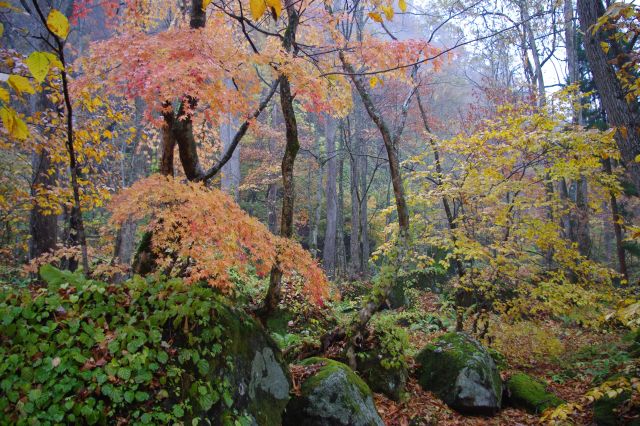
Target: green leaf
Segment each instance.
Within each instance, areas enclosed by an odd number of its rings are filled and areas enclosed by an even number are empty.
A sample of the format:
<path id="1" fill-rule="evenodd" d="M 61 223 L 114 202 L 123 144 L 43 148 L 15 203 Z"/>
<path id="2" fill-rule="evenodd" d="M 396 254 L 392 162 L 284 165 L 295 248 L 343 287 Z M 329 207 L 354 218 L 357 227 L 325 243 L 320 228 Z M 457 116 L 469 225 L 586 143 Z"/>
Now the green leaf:
<path id="1" fill-rule="evenodd" d="M 118 369 L 117 376 L 120 378 L 126 381 L 127 380 L 129 380 L 131 376 L 131 371 L 129 368 L 123 367 L 121 367 Z"/>
<path id="2" fill-rule="evenodd" d="M 137 391 L 136 393 L 135 391 L 135 398 L 138 402 L 142 402 L 147 400 L 149 398 L 149 394 L 146 392 L 141 391 Z"/>
<path id="3" fill-rule="evenodd" d="M 159 351 L 157 355 L 157 359 L 160 363 L 165 364 L 168 360 L 168 355 L 166 352 L 162 351 Z"/>
<path id="4" fill-rule="evenodd" d="M 174 405 L 172 409 L 173 414 L 178 418 L 182 418 L 184 415 L 184 409 L 179 405 Z"/>
<path id="5" fill-rule="evenodd" d="M 200 374 L 204 376 L 205 375 L 206 375 L 209 370 L 209 365 L 207 361 L 203 359 L 200 359 L 197 364 L 197 367 Z"/>

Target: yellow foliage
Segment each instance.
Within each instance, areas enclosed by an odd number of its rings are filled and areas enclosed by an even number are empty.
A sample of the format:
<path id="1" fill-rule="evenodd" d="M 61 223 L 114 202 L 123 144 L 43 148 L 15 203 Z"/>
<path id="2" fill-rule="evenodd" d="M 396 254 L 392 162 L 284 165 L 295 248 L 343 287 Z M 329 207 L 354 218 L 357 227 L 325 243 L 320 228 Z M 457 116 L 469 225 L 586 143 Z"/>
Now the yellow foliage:
<path id="1" fill-rule="evenodd" d="M 67 36 L 70 30 L 70 26 L 67 17 L 58 10 L 56 9 L 51 9 L 46 21 L 47 26 L 51 32 L 61 39 L 66 39 Z"/>
<path id="2" fill-rule="evenodd" d="M 520 321 L 513 323 L 502 322 L 503 318 L 500 323 L 491 328 L 490 332 L 493 339 L 493 347 L 504 355 L 520 364 L 531 364 L 542 361 L 548 360 L 548 358 L 560 355 L 564 349 L 562 342 L 553 333 L 550 328 L 546 327 L 542 324 L 529 321 Z"/>

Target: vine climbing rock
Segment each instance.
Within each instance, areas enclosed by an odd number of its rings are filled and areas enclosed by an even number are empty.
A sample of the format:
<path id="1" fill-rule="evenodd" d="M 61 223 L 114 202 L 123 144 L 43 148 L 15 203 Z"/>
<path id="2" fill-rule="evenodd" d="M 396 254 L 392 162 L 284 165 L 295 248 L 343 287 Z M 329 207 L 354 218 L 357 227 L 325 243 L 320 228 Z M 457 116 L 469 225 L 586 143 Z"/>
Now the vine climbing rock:
<path id="1" fill-rule="evenodd" d="M 423 388 L 434 392 L 437 396 L 454 409 L 462 413 L 491 415 L 495 413 L 501 408 L 502 382 L 495 363 L 485 348 L 465 333 L 452 332 L 441 336 L 437 341 L 426 346 L 415 359 L 420 365 L 417 370 L 418 380 Z"/>
<path id="2" fill-rule="evenodd" d="M 346 365 L 336 361 L 323 358 L 310 358 L 301 363 L 305 366 L 318 369 L 314 374 L 310 376 L 302 383 L 300 395 L 292 398 L 286 408 L 283 426 L 336 426 L 340 425 L 359 426 L 383 426 L 384 424 L 375 407 L 372 393 L 368 386 Z"/>

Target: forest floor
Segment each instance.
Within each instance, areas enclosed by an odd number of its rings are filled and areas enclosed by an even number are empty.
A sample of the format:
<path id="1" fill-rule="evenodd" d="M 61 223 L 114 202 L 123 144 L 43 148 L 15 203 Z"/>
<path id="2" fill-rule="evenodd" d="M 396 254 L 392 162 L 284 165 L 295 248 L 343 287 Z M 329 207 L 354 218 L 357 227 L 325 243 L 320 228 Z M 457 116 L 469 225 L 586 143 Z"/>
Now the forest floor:
<path id="1" fill-rule="evenodd" d="M 554 355 L 544 356 L 544 349 L 537 354 L 522 354 L 532 348 L 528 345 L 539 343 L 545 345 L 544 341 L 540 342 L 540 336 L 527 336 L 521 345 L 515 342 L 508 346 L 513 351 L 502 349 L 508 365 L 501 373 L 503 380 L 518 370 L 536 377 L 546 383 L 548 389 L 567 402 L 579 403 L 586 392 L 632 361 L 630 356 L 625 350 L 627 345 L 622 340 L 625 333 L 618 331 L 598 332 L 560 322 L 547 321 L 544 330 L 549 339 L 561 343 Z M 540 417 L 512 407 L 505 407 L 493 417 L 470 416 L 462 415 L 451 409 L 433 394 L 422 389 L 415 379 L 410 378 L 407 387 L 407 393 L 401 402 L 395 402 L 381 394 L 375 394 L 375 401 L 379 412 L 387 426 L 432 425 L 529 425 L 540 424 Z M 438 337 L 442 333 L 429 333 L 410 331 L 410 341 L 413 351 L 419 351 L 428 342 Z M 571 424 L 580 425 L 592 425 L 592 408 L 586 405 L 584 410 L 574 413 L 571 418 Z M 421 301 L 421 308 L 431 312 L 438 312 L 438 296 L 432 293 L 426 293 Z"/>

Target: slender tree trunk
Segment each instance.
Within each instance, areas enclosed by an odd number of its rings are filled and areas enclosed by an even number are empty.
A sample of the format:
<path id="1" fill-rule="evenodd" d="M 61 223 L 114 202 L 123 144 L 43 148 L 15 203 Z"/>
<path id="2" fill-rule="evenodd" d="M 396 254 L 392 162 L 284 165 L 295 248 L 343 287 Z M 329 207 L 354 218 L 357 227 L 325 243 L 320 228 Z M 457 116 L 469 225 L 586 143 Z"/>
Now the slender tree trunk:
<path id="1" fill-rule="evenodd" d="M 528 45 L 532 55 L 534 65 L 533 70 L 536 84 L 537 94 L 537 104 L 541 106 L 545 104 L 546 100 L 544 76 L 542 66 L 535 36 L 532 29 L 528 8 L 528 4 L 525 2 L 520 2 L 521 14 L 523 23 L 523 27 Z"/>
<path id="2" fill-rule="evenodd" d="M 270 231 L 274 234 L 278 234 L 277 213 L 277 201 L 278 185 L 274 183 L 268 185 L 267 192 L 268 221 L 268 226 Z"/>
<path id="3" fill-rule="evenodd" d="M 457 242 L 457 238 L 455 232 L 457 225 L 448 197 L 443 195 L 442 199 L 443 207 L 448 227 L 451 233 L 452 242 L 455 248 Z M 456 331 L 463 331 L 464 315 L 463 305 L 467 292 L 460 288 L 455 291 L 455 300 L 457 309 L 456 316 Z M 444 176 L 440 157 L 440 153 L 435 143 L 431 137 L 427 137 L 433 153 L 436 172 L 436 186 L 442 186 Z M 416 95 L 419 109 L 424 128 L 427 133 L 431 133 L 426 114 L 418 91 Z M 455 253 L 453 257 L 455 268 L 460 282 L 465 275 L 465 269 L 461 258 Z"/>
<path id="4" fill-rule="evenodd" d="M 584 47 L 594 81 L 609 123 L 617 129 L 615 137 L 624 164 L 636 188 L 640 190 L 640 163 L 634 161 L 640 153 L 640 114 L 637 99 L 627 101 L 624 91 L 617 77 L 616 72 L 607 55 L 601 47 L 601 42 L 610 42 L 612 52 L 619 51 L 619 47 L 600 30 L 593 33 L 592 27 L 605 12 L 605 8 L 600 0 L 577 0 L 577 6 L 581 28 L 584 35 Z"/>
<path id="5" fill-rule="evenodd" d="M 280 235 L 287 238 L 291 238 L 293 234 L 294 204 L 295 197 L 294 178 L 294 164 L 300 146 L 299 141 L 297 123 L 289 78 L 281 73 L 280 80 L 280 102 L 286 129 L 286 143 L 285 150 L 281 165 L 283 186 L 283 198 L 280 231 Z M 282 272 L 278 264 L 271 269 L 270 281 L 264 303 L 258 312 L 258 316 L 264 321 L 274 312 L 281 298 Z M 283 47 L 288 53 L 294 52 L 294 43 L 299 17 L 292 0 L 285 0 L 285 6 L 288 17 L 288 24 L 283 39 Z"/>
<path id="6" fill-rule="evenodd" d="M 337 161 L 335 140 L 336 132 L 336 120 L 327 115 L 324 117 L 325 149 L 328 157 L 326 171 L 326 224 L 323 251 L 323 265 L 325 272 L 329 278 L 334 278 L 336 265 L 336 240 L 338 212 L 336 188 Z"/>
<path id="7" fill-rule="evenodd" d="M 62 85 L 62 91 L 65 109 L 66 129 L 66 146 L 69 164 L 73 197 L 74 204 L 71 211 L 70 220 L 70 226 L 73 237 L 80 245 L 83 269 L 83 273 L 88 276 L 90 273 L 89 266 L 87 245 L 80 197 L 80 187 L 79 182 L 80 168 L 75 150 L 74 143 L 73 111 L 70 94 L 65 54 L 65 41 L 60 38 L 49 30 L 53 42 L 55 53 L 62 65 L 62 69 L 60 73 Z M 33 4 L 42 25 L 48 30 L 47 21 L 38 2 L 33 0 Z M 67 10 L 72 7 L 72 3 L 69 3 Z"/>
<path id="8" fill-rule="evenodd" d="M 590 256 L 591 246 L 591 241 L 589 229 L 589 211 L 587 203 L 588 191 L 588 185 L 585 177 L 581 176 L 576 183 L 576 211 L 573 223 L 575 239 L 581 254 L 586 257 Z M 579 80 L 578 71 L 578 58 L 576 30 L 574 19 L 574 4 L 573 0 L 565 0 L 564 5 L 564 20 L 567 67 L 567 83 L 570 85 L 576 84 Z M 579 108 L 574 108 L 573 113 L 573 124 L 582 124 L 582 114 Z"/>
<path id="9" fill-rule="evenodd" d="M 409 231 L 409 214 L 404 193 L 404 189 L 400 171 L 400 166 L 397 151 L 396 143 L 387 124 L 373 102 L 364 84 L 351 65 L 347 63 L 343 53 L 341 51 L 339 55 L 344 68 L 349 75 L 357 90 L 368 114 L 379 130 L 386 148 L 393 189 L 395 197 L 397 214 L 398 214 L 399 231 L 402 238 L 407 238 Z"/>
<path id="10" fill-rule="evenodd" d="M 359 165 L 359 188 L 358 192 L 360 196 L 359 216 L 360 222 L 360 273 L 363 278 L 368 277 L 368 261 L 370 253 L 369 235 L 368 228 L 368 207 L 367 203 L 368 183 L 367 179 L 368 171 L 368 167 L 367 148 L 363 139 L 359 144 L 360 146 Z"/>
<path id="11" fill-rule="evenodd" d="M 398 156 L 397 147 L 402 127 L 399 127 L 394 137 L 382 115 L 373 102 L 365 85 L 352 66 L 347 62 L 342 50 L 339 55 L 343 68 L 349 75 L 369 116 L 377 127 L 382 137 L 386 149 L 390 172 L 395 198 L 399 229 L 393 264 L 389 265 L 380 273 L 379 288 L 375 295 L 361 308 L 351 324 L 349 335 L 351 336 L 345 352 L 351 366 L 356 367 L 357 363 L 355 355 L 355 348 L 361 344 L 364 339 L 363 335 L 364 329 L 374 313 L 380 309 L 388 298 L 392 288 L 397 279 L 398 272 L 402 266 L 409 242 L 409 212 L 405 197 Z M 403 107 L 403 118 L 406 118 L 411 94 Z"/>
<path id="12" fill-rule="evenodd" d="M 314 200 L 310 200 L 310 205 L 312 209 L 310 207 L 310 212 L 313 211 L 313 220 L 311 226 L 309 238 L 309 245 L 310 251 L 314 257 L 319 258 L 319 226 L 321 218 L 322 199 L 323 191 L 322 187 L 323 179 L 323 167 L 321 157 L 321 149 L 320 138 L 318 134 L 316 137 L 316 150 L 318 169 L 315 175 L 316 180 L 315 187 L 315 195 Z M 311 172 L 309 178 L 309 188 L 311 188 Z"/>
<path id="13" fill-rule="evenodd" d="M 345 242 L 344 209 L 344 138 L 344 134 L 341 127 L 340 132 L 341 136 L 339 140 L 340 144 L 339 148 L 338 167 L 338 200 L 337 215 L 336 268 L 336 276 L 345 276 L 347 271 L 346 250 Z"/>
<path id="14" fill-rule="evenodd" d="M 351 223 L 350 246 L 349 273 L 351 279 L 355 279 L 359 276 L 361 263 L 361 247 L 360 243 L 361 237 L 360 203 L 359 190 L 360 140 L 358 136 L 358 123 L 360 118 L 356 114 L 354 122 L 356 122 L 355 137 L 352 137 L 350 130 L 347 134 L 350 148 L 350 183 L 351 205 Z"/>
<path id="15" fill-rule="evenodd" d="M 629 276 L 626 262 L 625 251 L 623 245 L 623 232 L 622 227 L 623 219 L 619 211 L 617 200 L 615 193 L 611 190 L 610 195 L 610 203 L 612 215 L 612 221 L 616 243 L 616 250 L 618 261 L 619 273 L 629 282 Z M 612 174 L 611 160 L 607 158 L 603 160 L 603 168 L 605 172 L 610 175 Z"/>
<path id="16" fill-rule="evenodd" d="M 237 202 L 239 199 L 239 188 L 241 180 L 240 161 L 240 147 L 238 146 L 233 152 L 231 159 L 221 168 L 221 189 L 232 196 Z M 238 121 L 229 114 L 228 114 L 220 128 L 220 135 L 223 145 L 223 152 L 226 152 L 229 148 L 236 133 L 238 126 Z"/>
<path id="17" fill-rule="evenodd" d="M 173 133 L 173 127 L 174 115 L 173 111 L 165 111 L 163 114 L 164 122 L 161 131 L 162 138 L 161 141 L 161 154 L 159 171 L 164 176 L 174 176 L 174 163 L 175 139 Z M 165 102 L 163 106 L 170 109 L 171 105 L 169 102 Z"/>

